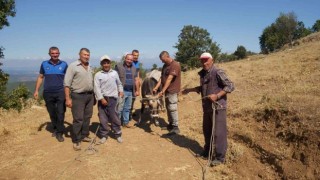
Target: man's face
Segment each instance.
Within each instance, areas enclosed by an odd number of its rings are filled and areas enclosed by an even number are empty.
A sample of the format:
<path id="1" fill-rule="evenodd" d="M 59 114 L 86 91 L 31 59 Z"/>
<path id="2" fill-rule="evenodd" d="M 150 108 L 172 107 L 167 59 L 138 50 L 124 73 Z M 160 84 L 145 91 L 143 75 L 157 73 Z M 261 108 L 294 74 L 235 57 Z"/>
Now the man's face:
<path id="1" fill-rule="evenodd" d="M 111 68 L 111 61 L 109 60 L 103 60 L 101 63 L 102 69 L 105 71 L 109 71 Z"/>
<path id="2" fill-rule="evenodd" d="M 161 56 L 160 60 L 164 63 L 167 63 L 169 60 L 168 61 L 169 57 L 167 54 L 163 54 L 165 55 Z"/>
<path id="3" fill-rule="evenodd" d="M 53 49 L 55 50 L 50 50 L 50 53 L 49 54 L 51 58 L 51 60 L 56 61 L 60 60 L 59 59 L 59 57 L 60 53 L 58 49 Z"/>
<path id="4" fill-rule="evenodd" d="M 138 61 L 139 55 L 139 53 L 135 52 L 132 53 L 133 57 L 133 61 L 136 61 L 134 62 Z"/>
<path id="5" fill-rule="evenodd" d="M 199 60 L 201 60 L 201 63 L 204 70 L 209 70 L 211 67 L 213 63 L 213 59 L 211 58 L 204 58 Z"/>
<path id="6" fill-rule="evenodd" d="M 125 59 L 125 64 L 129 67 L 131 67 L 133 60 L 133 55 L 127 55 Z"/>
<path id="7" fill-rule="evenodd" d="M 84 63 L 88 63 L 90 58 L 90 53 L 84 50 L 82 50 L 79 54 L 81 62 Z"/>

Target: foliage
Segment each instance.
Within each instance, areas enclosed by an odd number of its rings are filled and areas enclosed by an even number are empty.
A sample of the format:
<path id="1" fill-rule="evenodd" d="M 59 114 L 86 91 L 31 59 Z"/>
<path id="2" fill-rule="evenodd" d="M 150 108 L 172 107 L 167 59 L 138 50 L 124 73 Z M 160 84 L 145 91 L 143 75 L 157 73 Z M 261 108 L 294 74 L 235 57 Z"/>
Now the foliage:
<path id="1" fill-rule="evenodd" d="M 217 59 L 217 62 L 227 62 L 236 60 L 237 58 L 234 54 L 222 53 L 221 53 Z"/>
<path id="2" fill-rule="evenodd" d="M 30 93 L 28 89 L 25 85 L 19 85 L 18 87 L 5 96 L 5 100 L 3 104 L 1 104 L 1 107 L 5 109 L 14 109 L 19 111 L 20 112 L 26 103 L 26 101 Z"/>
<path id="3" fill-rule="evenodd" d="M 245 47 L 241 45 L 239 47 L 238 45 L 236 52 L 235 50 L 234 54 L 237 58 L 238 59 L 242 59 L 246 57 L 247 57 L 247 51 Z"/>
<path id="4" fill-rule="evenodd" d="M 146 77 L 146 71 L 143 67 L 143 63 L 141 63 L 139 64 L 140 78 L 143 79 Z"/>
<path id="5" fill-rule="evenodd" d="M 293 40 L 298 39 L 307 35 L 310 33 L 308 29 L 305 28 L 303 22 L 298 22 L 295 13 L 291 12 L 287 14 L 281 13 L 280 12 L 280 16 L 276 19 L 276 21 L 269 26 L 264 29 L 262 34 L 259 38 L 260 42 L 261 53 L 268 53 L 280 48 L 287 43 L 292 44 Z"/>
<path id="6" fill-rule="evenodd" d="M 294 39 L 298 39 L 306 36 L 312 33 L 312 30 L 307 28 L 305 28 L 305 26 L 303 22 L 301 21 L 299 21 L 297 25 L 297 27 L 294 33 Z"/>
<path id="7" fill-rule="evenodd" d="M 212 42 L 214 41 L 210 38 L 210 33 L 205 29 L 201 28 L 197 26 L 188 25 L 183 27 L 179 36 L 178 37 L 178 42 L 174 47 L 178 49 L 175 59 L 181 63 L 181 64 L 185 64 L 192 68 L 193 67 L 199 67 L 201 66 L 200 61 L 198 61 L 199 56 L 204 52 L 208 52 L 211 53 L 214 58 L 217 58 L 221 50 L 220 49 L 216 42 Z"/>
<path id="8" fill-rule="evenodd" d="M 312 31 L 315 32 L 316 32 L 320 31 L 320 20 L 317 20 L 312 27 Z"/>
<path id="9" fill-rule="evenodd" d="M 7 18 L 9 16 L 14 17 L 16 13 L 15 8 L 15 0 L 0 0 L 0 28 L 1 30 L 4 26 L 8 26 L 10 25 Z"/>
<path id="10" fill-rule="evenodd" d="M 152 67 L 151 71 L 152 70 L 158 69 L 157 68 L 157 64 L 153 64 Z"/>

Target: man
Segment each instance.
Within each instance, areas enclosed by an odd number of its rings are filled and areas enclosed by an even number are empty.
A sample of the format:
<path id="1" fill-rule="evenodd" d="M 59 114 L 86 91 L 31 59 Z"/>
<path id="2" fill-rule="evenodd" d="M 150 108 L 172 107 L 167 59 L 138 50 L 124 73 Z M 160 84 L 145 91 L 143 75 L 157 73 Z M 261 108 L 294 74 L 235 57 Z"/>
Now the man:
<path id="1" fill-rule="evenodd" d="M 50 60 L 43 61 L 41 65 L 39 75 L 37 79 L 34 95 L 34 99 L 38 99 L 39 91 L 43 81 L 44 81 L 43 95 L 50 118 L 53 129 L 53 133 L 52 136 L 56 138 L 59 142 L 64 142 L 63 133 L 64 129 L 65 107 L 65 97 L 63 84 L 63 80 L 68 66 L 66 62 L 60 60 L 59 57 L 60 53 L 58 47 L 50 47 L 49 52 Z"/>
<path id="2" fill-rule="evenodd" d="M 111 58 L 107 55 L 103 55 L 100 60 L 100 63 L 102 70 L 96 73 L 94 79 L 94 90 L 98 103 L 98 113 L 100 124 L 99 134 L 101 138 L 98 144 L 104 144 L 108 137 L 109 129 L 109 123 L 111 123 L 112 130 L 114 131 L 116 139 L 120 143 L 122 143 L 121 132 L 121 122 L 118 116 L 116 111 L 116 107 L 118 96 L 123 97 L 123 87 L 120 80 L 117 72 L 111 69 Z"/>
<path id="3" fill-rule="evenodd" d="M 132 49 L 133 61 L 133 66 L 136 68 L 137 72 L 137 76 L 139 80 L 139 85 L 137 89 L 138 89 L 139 92 L 140 90 L 141 85 L 140 78 L 140 64 L 141 64 L 138 59 L 139 59 L 139 51 L 135 49 L 133 51 Z M 134 103 L 136 98 L 133 98 L 132 101 L 132 108 L 131 112 L 132 116 L 135 116 L 136 114 L 132 112 L 134 107 Z"/>
<path id="4" fill-rule="evenodd" d="M 168 135 L 170 135 L 179 134 L 180 132 L 178 125 L 178 93 L 180 92 L 181 84 L 181 69 L 180 64 L 172 59 L 167 51 L 162 51 L 159 56 L 159 57 L 164 64 L 162 70 L 161 77 L 156 86 L 154 87 L 153 92 L 156 93 L 161 84 L 162 85 L 162 89 L 159 94 L 159 97 L 165 95 L 165 101 L 167 112 L 167 113 L 169 124 L 167 127 L 169 131 Z"/>
<path id="5" fill-rule="evenodd" d="M 118 109 L 119 113 L 119 118 L 121 119 L 122 117 L 122 123 L 124 127 L 130 128 L 131 126 L 129 123 L 129 116 L 132 106 L 132 98 L 140 95 L 139 88 L 138 90 L 139 84 L 139 80 L 137 74 L 136 68 L 132 65 L 133 58 L 133 54 L 126 54 L 124 63 L 120 63 L 115 66 L 115 70 L 118 72 L 120 80 L 123 85 L 124 93 L 124 97 L 119 99 L 119 105 Z"/>
<path id="6" fill-rule="evenodd" d="M 210 157 L 211 166 L 215 166 L 224 163 L 227 147 L 227 130 L 226 119 L 227 97 L 227 93 L 231 93 L 234 89 L 234 86 L 223 70 L 219 69 L 214 66 L 214 61 L 210 53 L 202 53 L 200 58 L 203 68 L 198 74 L 200 75 L 200 86 L 192 88 L 186 89 L 182 92 L 185 94 L 192 92 L 196 92 L 201 93 L 202 98 L 203 116 L 203 131 L 205 140 L 204 151 L 199 155 L 206 158 L 210 155 L 215 154 L 215 157 Z M 212 132 L 214 132 L 213 141 L 211 140 Z"/>
<path id="7" fill-rule="evenodd" d="M 86 48 L 82 48 L 79 53 L 79 60 L 76 61 L 70 64 L 67 70 L 64 81 L 66 101 L 66 106 L 70 108 L 72 112 L 73 118 L 73 139 L 72 137 L 73 144 L 73 148 L 77 151 L 82 149 L 80 145 L 81 141 L 90 142 L 92 138 L 89 138 L 89 130 L 90 120 L 92 116 L 93 112 L 94 97 L 93 90 L 93 72 L 89 64 L 90 55 L 90 51 Z"/>

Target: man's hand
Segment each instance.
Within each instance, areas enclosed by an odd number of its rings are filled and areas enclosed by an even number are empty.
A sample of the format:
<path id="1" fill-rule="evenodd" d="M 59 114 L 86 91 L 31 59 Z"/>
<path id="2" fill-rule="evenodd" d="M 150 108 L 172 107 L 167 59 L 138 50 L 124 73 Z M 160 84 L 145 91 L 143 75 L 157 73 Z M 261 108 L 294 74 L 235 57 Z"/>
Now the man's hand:
<path id="1" fill-rule="evenodd" d="M 153 88 L 153 94 L 156 94 L 158 89 L 159 88 Z"/>
<path id="2" fill-rule="evenodd" d="M 211 94 L 211 96 L 210 94 L 208 98 L 213 102 L 216 102 L 218 99 L 218 95 L 216 94 Z"/>
<path id="3" fill-rule="evenodd" d="M 140 94 L 139 90 L 138 92 L 137 90 L 135 93 L 135 96 L 139 96 Z"/>
<path id="4" fill-rule="evenodd" d="M 102 105 L 105 106 L 107 106 L 108 102 L 105 98 L 104 98 L 100 100 Z"/>
<path id="5" fill-rule="evenodd" d="M 121 99 L 124 95 L 124 93 L 123 92 L 119 92 L 119 96 Z"/>
<path id="6" fill-rule="evenodd" d="M 33 96 L 34 96 L 35 99 L 38 100 L 38 91 L 35 91 Z"/>
<path id="7" fill-rule="evenodd" d="M 67 107 L 71 108 L 72 106 L 72 100 L 70 99 L 66 99 L 66 102 L 65 103 Z"/>

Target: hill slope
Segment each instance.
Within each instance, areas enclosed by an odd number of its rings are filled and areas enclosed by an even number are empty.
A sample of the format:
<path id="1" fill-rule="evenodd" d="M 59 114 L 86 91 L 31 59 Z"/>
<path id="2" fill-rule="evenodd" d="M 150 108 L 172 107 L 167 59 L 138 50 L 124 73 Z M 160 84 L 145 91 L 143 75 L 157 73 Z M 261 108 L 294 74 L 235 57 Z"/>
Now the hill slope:
<path id="1" fill-rule="evenodd" d="M 320 113 L 319 109 L 320 99 L 319 94 L 320 66 L 320 33 L 316 33 L 299 41 L 299 45 L 268 55 L 256 55 L 244 60 L 216 65 L 226 71 L 230 78 L 235 82 L 236 90 L 229 95 L 228 126 L 228 136 L 229 146 L 226 164 L 212 168 L 208 168 L 204 174 L 206 179 L 234 178 L 259 179 L 315 179 L 320 177 L 319 167 L 320 163 L 320 138 L 319 125 Z M 105 145 L 95 146 L 99 151 L 90 156 L 83 150 L 90 144 L 82 143 L 82 152 L 73 152 L 70 136 L 72 118 L 69 108 L 66 114 L 66 139 L 64 143 L 59 143 L 51 137 L 49 119 L 48 115 L 44 107 L 35 106 L 26 109 L 21 113 L 1 111 L 0 120 L 0 179 L 72 179 L 76 178 L 105 179 L 202 179 L 206 160 L 194 158 L 194 154 L 200 152 L 203 143 L 200 96 L 194 93 L 184 96 L 180 96 L 179 112 L 181 135 L 173 137 L 162 136 L 167 132 L 151 124 L 147 115 L 142 115 L 144 122 L 142 126 L 130 129 L 123 129 L 124 144 L 119 144 L 110 137 Z M 183 87 L 191 87 L 198 85 L 197 69 L 183 74 Z M 96 108 L 91 126 L 92 138 L 98 123 Z M 161 125 L 165 125 L 166 117 L 163 113 L 160 121 Z"/>

